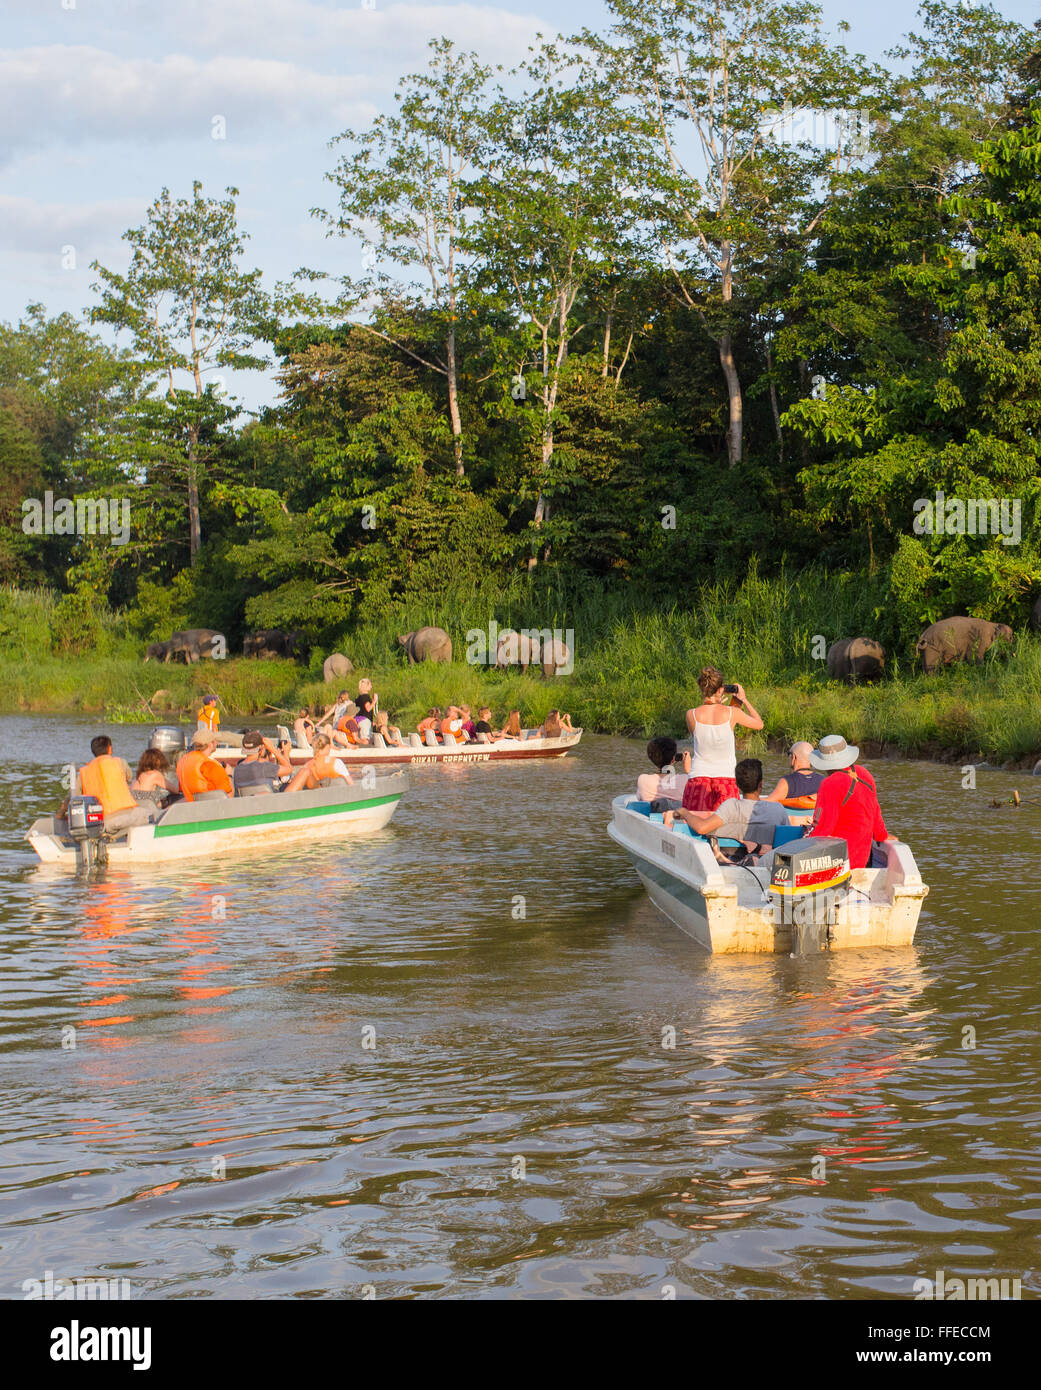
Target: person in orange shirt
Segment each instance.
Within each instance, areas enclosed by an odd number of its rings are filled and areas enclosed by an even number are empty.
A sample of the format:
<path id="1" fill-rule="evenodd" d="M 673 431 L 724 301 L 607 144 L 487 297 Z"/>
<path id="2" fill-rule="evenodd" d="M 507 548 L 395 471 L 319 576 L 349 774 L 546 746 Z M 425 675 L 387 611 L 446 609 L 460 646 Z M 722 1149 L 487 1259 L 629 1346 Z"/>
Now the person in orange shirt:
<path id="1" fill-rule="evenodd" d="M 242 734 L 234 731 L 220 731 L 220 715 L 216 696 L 211 694 L 204 699 L 202 707 L 198 712 L 197 719 L 197 732 L 208 732 L 219 735 L 219 741 L 227 746 L 242 747 Z"/>
<path id="2" fill-rule="evenodd" d="M 111 739 L 106 736 L 97 736 L 91 742 L 92 761 L 84 766 L 79 773 L 79 786 L 83 795 L 94 797 L 102 803 L 106 831 L 113 832 L 149 823 L 153 816 L 147 807 L 139 805 L 131 793 L 124 761 L 113 756 Z"/>
<path id="3" fill-rule="evenodd" d="M 220 792 L 230 797 L 233 793 L 232 785 L 225 768 L 211 757 L 219 742 L 215 734 L 199 731 L 194 735 L 192 751 L 183 755 L 178 762 L 176 770 L 179 785 L 186 800 L 191 802 L 205 793 Z"/>

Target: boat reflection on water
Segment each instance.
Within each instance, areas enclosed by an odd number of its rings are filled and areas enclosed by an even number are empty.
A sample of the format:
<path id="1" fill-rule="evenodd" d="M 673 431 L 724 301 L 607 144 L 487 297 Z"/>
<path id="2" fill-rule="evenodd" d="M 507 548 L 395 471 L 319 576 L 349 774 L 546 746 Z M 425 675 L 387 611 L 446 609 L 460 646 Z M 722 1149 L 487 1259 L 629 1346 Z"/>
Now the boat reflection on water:
<path id="1" fill-rule="evenodd" d="M 787 1203 L 802 1189 L 834 1189 L 840 1170 L 875 1164 L 890 1174 L 904 1171 L 926 1155 L 921 1145 L 906 1133 L 906 1110 L 893 1095 L 913 1082 L 912 1069 L 935 1051 L 936 1039 L 929 1025 L 933 1010 L 914 1006 L 933 981 L 912 946 L 903 950 L 838 953 L 808 960 L 741 961 L 712 957 L 700 979 L 710 995 L 694 1026 L 683 1030 L 687 1045 L 699 1058 L 696 1093 L 689 1102 L 692 1149 L 703 1151 L 700 1171 L 677 1196 L 676 1218 L 690 1229 L 712 1231 L 772 1202 L 782 1218 Z M 839 1178 L 848 1201 L 892 1190 L 886 1185 L 851 1185 Z"/>

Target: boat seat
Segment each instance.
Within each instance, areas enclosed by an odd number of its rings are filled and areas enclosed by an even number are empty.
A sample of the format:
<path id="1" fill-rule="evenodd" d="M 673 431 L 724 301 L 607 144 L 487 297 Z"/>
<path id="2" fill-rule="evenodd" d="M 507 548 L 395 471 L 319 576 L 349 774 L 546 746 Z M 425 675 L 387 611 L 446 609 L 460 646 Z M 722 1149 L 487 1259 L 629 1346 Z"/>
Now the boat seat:
<path id="1" fill-rule="evenodd" d="M 651 815 L 651 803 L 647 801 L 635 800 L 628 803 L 626 809 L 648 817 Z"/>
<path id="2" fill-rule="evenodd" d="M 228 799 L 225 793 L 219 790 L 212 790 L 201 793 L 194 794 L 193 803 L 204 802 L 219 800 L 223 801 Z"/>
<path id="3" fill-rule="evenodd" d="M 290 732 L 287 726 L 286 726 L 280 724 L 276 726 L 279 739 L 288 742 L 292 745 L 292 740 Z"/>
<path id="4" fill-rule="evenodd" d="M 440 746 L 433 729 L 427 729 L 425 732 L 425 741 L 427 746 L 436 747 Z"/>
<path id="5" fill-rule="evenodd" d="M 270 787 L 254 784 L 241 787 L 236 790 L 236 796 L 242 797 L 245 796 L 270 795 Z M 201 799 L 196 796 L 196 800 Z"/>
<path id="6" fill-rule="evenodd" d="M 804 837 L 807 825 L 782 825 L 775 826 L 772 842 L 773 847 L 777 847 L 794 840 Z"/>
<path id="7" fill-rule="evenodd" d="M 423 746 L 422 740 L 420 736 L 417 732 L 411 732 L 408 736 L 408 740 L 409 746 L 419 748 Z"/>
<path id="8" fill-rule="evenodd" d="M 387 746 L 386 742 L 383 736 L 377 732 L 374 732 L 372 738 L 372 747 L 380 749 L 385 749 Z"/>

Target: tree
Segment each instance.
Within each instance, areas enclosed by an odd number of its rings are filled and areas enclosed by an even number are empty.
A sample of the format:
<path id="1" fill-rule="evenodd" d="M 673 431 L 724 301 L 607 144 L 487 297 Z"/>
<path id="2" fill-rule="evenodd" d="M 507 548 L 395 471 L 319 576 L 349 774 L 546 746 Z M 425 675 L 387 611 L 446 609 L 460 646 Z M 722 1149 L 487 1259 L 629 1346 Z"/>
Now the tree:
<path id="1" fill-rule="evenodd" d="M 195 181 L 191 199 L 173 200 L 166 187 L 149 210 L 146 223 L 123 234 L 132 249 L 129 269 L 124 275 L 92 263 L 100 279 L 92 288 L 102 296 L 90 317 L 131 333 L 137 362 L 151 387 L 165 381 L 167 397 L 185 429 L 184 471 L 188 503 L 190 561 L 194 564 L 201 546 L 200 489 L 205 461 L 200 445 L 206 374 L 218 368 L 259 369 L 268 363 L 250 350 L 255 342 L 271 331 L 269 302 L 260 287 L 260 270 L 245 271 L 239 265 L 248 237 L 237 228 L 235 199 L 239 190 L 229 187 L 223 200 L 203 198 L 201 182 Z M 187 372 L 192 380 L 188 392 L 177 390 L 176 375 Z"/>
<path id="2" fill-rule="evenodd" d="M 740 462 L 744 447 L 743 392 L 736 346 L 743 321 L 763 297 L 762 276 L 755 273 L 779 242 L 811 238 L 826 205 L 844 188 L 854 161 L 866 151 L 864 123 L 870 72 L 839 45 L 828 46 L 820 30 L 820 6 L 783 4 L 773 0 L 672 0 L 667 4 L 647 4 L 642 0 L 610 0 L 613 45 L 587 33 L 582 37 L 606 58 L 620 90 L 641 106 L 653 128 L 660 155 L 651 193 L 663 260 L 671 272 L 676 294 L 700 319 L 716 347 L 728 397 L 727 453 L 731 467 Z M 826 123 L 825 112 L 832 112 L 829 136 L 815 147 L 813 133 L 795 130 L 804 115 Z"/>
<path id="3" fill-rule="evenodd" d="M 535 495 L 532 529 L 536 534 L 528 568 L 537 564 L 537 534 L 549 516 L 557 481 L 554 448 L 561 396 L 575 344 L 583 352 L 595 349 L 594 332 L 598 324 L 604 337 L 598 374 L 602 376 L 610 360 L 610 305 L 619 293 L 610 283 L 623 263 L 635 261 L 640 222 L 637 192 L 646 145 L 638 122 L 624 118 L 612 101 L 610 85 L 592 64 L 558 45 L 543 42 L 513 77 L 527 77 L 532 85 L 520 98 L 500 90 L 489 117 L 490 167 L 473 196 L 478 215 L 465 235 L 481 267 L 479 282 L 491 310 L 486 319 L 501 402 L 525 416 L 536 462 L 522 485 L 522 496 Z"/>
<path id="4" fill-rule="evenodd" d="M 348 313 L 376 297 L 380 304 L 401 298 L 403 288 L 377 267 L 379 259 L 396 267 L 408 277 L 408 289 L 417 294 L 436 336 L 416 349 L 379 323 L 352 318 L 355 324 L 383 337 L 445 380 L 457 475 L 465 474 L 463 427 L 459 395 L 459 336 L 471 266 L 461 247 L 461 237 L 471 211 L 467 188 L 483 152 L 482 96 L 491 72 L 471 54 L 455 54 L 451 41 L 440 37 L 429 44 L 433 54 L 427 73 L 406 76 L 397 95 L 398 115 L 379 115 L 368 132 L 345 131 L 332 142 L 352 147 L 327 177 L 341 190 L 338 215 L 314 209 L 334 233 L 362 237 L 369 266 L 360 278 L 343 277 Z"/>

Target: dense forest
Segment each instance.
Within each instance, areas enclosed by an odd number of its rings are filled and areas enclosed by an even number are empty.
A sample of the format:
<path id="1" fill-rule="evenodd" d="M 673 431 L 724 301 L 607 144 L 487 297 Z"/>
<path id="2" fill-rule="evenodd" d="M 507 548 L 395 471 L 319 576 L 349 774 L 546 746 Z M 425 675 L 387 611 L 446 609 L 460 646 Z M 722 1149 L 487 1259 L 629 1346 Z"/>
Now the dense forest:
<path id="1" fill-rule="evenodd" d="M 962 612 L 1024 625 L 1041 583 L 1038 524 L 1041 373 L 1041 28 L 1022 29 L 988 6 L 927 0 L 886 67 L 864 60 L 824 33 L 816 5 L 755 0 L 611 0 L 609 29 L 544 41 L 510 74 L 436 40 L 427 70 L 402 77 L 393 107 L 364 131 L 332 131 L 326 205 L 312 210 L 361 271 L 334 281 L 303 268 L 293 282 L 270 285 L 251 261 L 233 190 L 161 190 L 128 242 L 126 269 L 95 265 L 94 299 L 80 320 L 33 303 L 0 333 L 0 621 L 19 590 L 51 591 L 56 650 L 94 652 L 106 611 L 140 644 L 191 623 L 222 628 L 235 643 L 251 626 L 297 628 L 326 651 L 373 623 L 477 616 L 567 622 L 587 606 L 624 593 L 631 610 L 681 609 L 708 586 L 723 604 L 752 574 L 769 606 L 792 574 L 816 573 L 824 611 L 840 586 L 851 621 L 906 655 L 924 623 Z M 25 523 L 25 501 L 46 495 L 130 502 L 126 536 L 41 534 Z M 919 528 L 915 502 L 936 497 L 1017 502 L 1017 536 Z M 258 414 L 243 411 L 222 375 L 278 365 L 278 396 Z"/>

